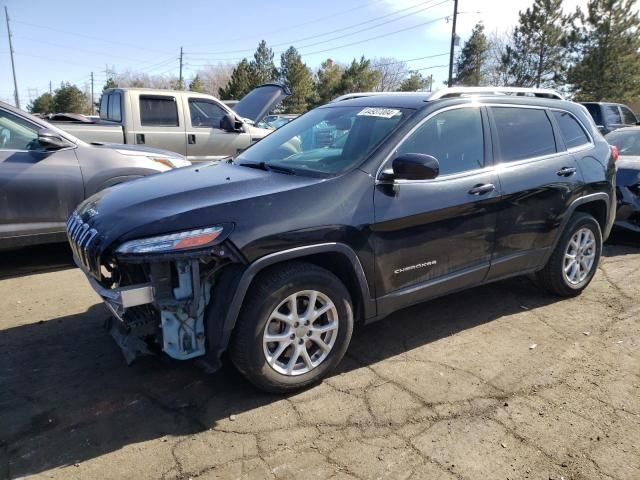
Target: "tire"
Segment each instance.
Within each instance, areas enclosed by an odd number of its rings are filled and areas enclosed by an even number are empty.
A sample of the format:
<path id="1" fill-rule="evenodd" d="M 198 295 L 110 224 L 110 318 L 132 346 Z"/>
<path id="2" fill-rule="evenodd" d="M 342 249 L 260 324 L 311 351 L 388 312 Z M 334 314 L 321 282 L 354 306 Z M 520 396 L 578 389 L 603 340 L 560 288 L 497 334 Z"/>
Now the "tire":
<path id="1" fill-rule="evenodd" d="M 237 369 L 253 384 L 260 389 L 274 393 L 285 393 L 304 388 L 318 382 L 338 365 L 347 350 L 353 330 L 353 308 L 349 293 L 341 281 L 329 271 L 311 264 L 299 262 L 292 262 L 271 268 L 255 279 L 247 295 L 231 339 L 230 356 Z M 315 298 L 313 312 L 308 308 L 312 298 Z M 321 342 L 326 348 L 320 348 Z"/>
<path id="2" fill-rule="evenodd" d="M 540 286 L 552 293 L 560 296 L 571 297 L 579 295 L 588 285 L 594 277 L 602 252 L 602 233 L 599 225 L 593 216 L 582 212 L 578 212 L 572 216 L 552 254 L 544 268 L 536 274 Z M 571 261 L 570 256 L 576 253 L 576 245 L 580 243 L 582 239 L 590 239 L 592 243 L 592 248 L 586 248 L 587 243 L 584 243 L 582 253 L 577 253 L 576 258 L 586 259 L 585 263 Z M 569 270 L 565 274 L 565 267 Z M 592 261 L 589 260 L 592 254 Z"/>

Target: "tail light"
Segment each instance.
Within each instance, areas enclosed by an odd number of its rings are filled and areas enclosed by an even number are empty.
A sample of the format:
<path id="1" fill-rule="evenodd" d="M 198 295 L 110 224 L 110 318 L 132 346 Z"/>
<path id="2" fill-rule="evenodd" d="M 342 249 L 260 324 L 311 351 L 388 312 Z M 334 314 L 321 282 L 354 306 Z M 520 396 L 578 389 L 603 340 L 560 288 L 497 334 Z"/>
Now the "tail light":
<path id="1" fill-rule="evenodd" d="M 611 148 L 612 154 L 614 161 L 614 162 L 618 160 L 619 154 L 619 150 L 617 146 L 612 145 Z"/>

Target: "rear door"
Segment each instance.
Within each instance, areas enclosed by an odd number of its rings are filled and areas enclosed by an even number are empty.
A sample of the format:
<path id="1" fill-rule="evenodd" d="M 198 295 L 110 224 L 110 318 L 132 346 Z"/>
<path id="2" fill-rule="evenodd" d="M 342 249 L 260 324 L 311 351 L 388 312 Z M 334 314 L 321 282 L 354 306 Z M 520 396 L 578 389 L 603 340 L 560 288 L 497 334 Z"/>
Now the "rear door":
<path id="1" fill-rule="evenodd" d="M 372 227 L 375 245 L 376 263 L 376 291 L 381 300 L 380 308 L 392 310 L 458 288 L 480 283 L 488 271 L 493 247 L 496 222 L 496 206 L 499 195 L 497 175 L 491 165 L 490 136 L 483 107 L 466 105 L 438 112 L 429 117 L 401 143 L 389 160 L 402 153 L 422 153 L 434 156 L 440 162 L 440 175 L 433 180 L 419 181 L 398 180 L 392 184 L 377 184 L 374 195 L 375 223 Z"/>
<path id="2" fill-rule="evenodd" d="M 0 108 L 0 239 L 10 237 L 36 235 L 63 232 L 66 219 L 75 207 L 84 197 L 83 181 L 74 148 L 70 148 L 49 152 L 42 150 L 37 139 L 40 126 Z"/>
<path id="3" fill-rule="evenodd" d="M 133 143 L 173 151 L 186 156 L 186 133 L 184 121 L 185 117 L 182 104 L 178 100 L 175 95 L 146 94 L 140 93 L 137 98 L 139 115 L 134 117 L 133 128 L 128 133 Z M 136 101 L 135 95 L 132 91 L 132 101 Z"/>
<path id="4" fill-rule="evenodd" d="M 190 161 L 208 161 L 218 159 L 235 154 L 249 145 L 251 140 L 249 132 L 230 132 L 220 129 L 220 121 L 228 111 L 220 104 L 212 99 L 184 96 L 185 102 L 184 109 L 187 114 L 185 119 L 187 124 L 187 156 Z"/>
<path id="5" fill-rule="evenodd" d="M 493 279 L 540 267 L 559 233 L 559 226 L 570 204 L 581 195 L 582 178 L 573 154 L 567 151 L 561 138 L 557 138 L 550 112 L 543 108 L 501 105 L 489 107 L 495 156 L 502 193 L 496 231 L 496 244 L 488 279 Z"/>

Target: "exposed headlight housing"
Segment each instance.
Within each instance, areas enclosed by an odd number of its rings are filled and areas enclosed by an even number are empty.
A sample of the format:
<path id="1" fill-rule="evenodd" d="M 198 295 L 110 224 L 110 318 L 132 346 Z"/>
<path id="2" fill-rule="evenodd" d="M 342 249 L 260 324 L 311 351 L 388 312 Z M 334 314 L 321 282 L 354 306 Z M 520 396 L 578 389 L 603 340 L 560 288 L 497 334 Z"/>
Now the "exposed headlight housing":
<path id="1" fill-rule="evenodd" d="M 215 242 L 221 234 L 223 230 L 223 226 L 214 226 L 169 234 L 127 241 L 122 244 L 117 248 L 116 253 L 121 254 L 137 254 L 154 253 L 177 252 L 206 246 Z"/>
<path id="2" fill-rule="evenodd" d="M 191 165 L 191 162 L 185 159 L 181 158 L 168 157 L 148 156 L 149 159 L 162 164 L 170 168 L 179 168 Z"/>

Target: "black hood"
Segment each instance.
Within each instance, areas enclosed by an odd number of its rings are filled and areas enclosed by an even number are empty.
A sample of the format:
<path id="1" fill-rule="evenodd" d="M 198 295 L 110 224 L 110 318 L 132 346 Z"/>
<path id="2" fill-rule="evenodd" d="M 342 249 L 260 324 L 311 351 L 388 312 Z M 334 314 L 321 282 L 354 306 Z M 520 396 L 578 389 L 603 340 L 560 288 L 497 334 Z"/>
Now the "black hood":
<path id="1" fill-rule="evenodd" d="M 256 124 L 260 121 L 275 107 L 285 98 L 291 94 L 287 87 L 277 83 L 269 83 L 257 87 L 244 96 L 237 104 L 233 106 L 233 110 L 241 117 L 251 120 Z"/>
<path id="2" fill-rule="evenodd" d="M 102 252 L 115 242 L 225 223 L 231 224 L 250 213 L 257 203 L 263 206 L 279 194 L 322 182 L 322 179 L 271 172 L 225 163 L 187 167 L 125 183 L 104 190 L 86 200 L 76 209 L 83 221 L 89 224 L 99 232 L 97 240 Z"/>

